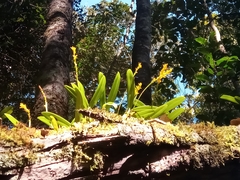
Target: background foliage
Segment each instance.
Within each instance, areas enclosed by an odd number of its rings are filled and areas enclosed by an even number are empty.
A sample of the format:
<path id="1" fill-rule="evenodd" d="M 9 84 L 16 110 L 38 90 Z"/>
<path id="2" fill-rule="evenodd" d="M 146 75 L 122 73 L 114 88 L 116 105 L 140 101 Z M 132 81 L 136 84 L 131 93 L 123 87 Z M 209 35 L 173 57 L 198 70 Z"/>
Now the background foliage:
<path id="1" fill-rule="evenodd" d="M 21 114 L 22 110 L 19 110 L 20 102 L 24 102 L 33 107 L 34 99 L 34 78 L 36 77 L 37 69 L 41 56 L 42 44 L 41 37 L 45 29 L 46 1 L 36 0 L 31 1 L 27 0 L 22 1 L 18 0 L 16 1 L 1 1 L 0 6 L 0 55 L 1 59 L 0 72 L 0 109 L 8 105 L 14 106 L 14 115 L 20 119 L 24 119 Z"/>
<path id="2" fill-rule="evenodd" d="M 236 0 L 218 0 L 206 1 L 208 8 L 212 11 L 213 21 L 221 33 L 221 40 L 228 54 L 223 54 L 219 49 L 219 45 L 216 41 L 214 33 L 209 24 L 208 11 L 204 5 L 204 1 L 190 0 L 173 0 L 169 1 L 152 1 L 152 47 L 151 51 L 152 75 L 156 77 L 163 64 L 168 63 L 173 69 L 172 75 L 161 83 L 153 87 L 153 105 L 162 104 L 176 96 L 183 93 L 177 84 L 176 79 L 182 81 L 182 86 L 189 89 L 186 93 L 185 112 L 180 119 L 188 122 L 197 121 L 214 121 L 218 124 L 228 124 L 229 120 L 239 115 L 239 105 L 228 102 L 218 98 L 223 94 L 240 95 L 239 81 L 240 63 L 238 58 L 240 54 L 239 44 L 240 38 L 239 30 L 240 2 Z M 123 78 L 126 71 L 131 65 L 131 53 L 134 35 L 134 12 L 129 12 L 129 5 L 123 3 L 116 0 L 109 2 L 104 1 L 89 8 L 82 7 L 79 0 L 75 4 L 73 39 L 74 44 L 78 49 L 78 59 L 79 79 L 85 87 L 87 98 L 90 99 L 97 84 L 98 71 L 103 72 L 107 79 L 107 84 L 109 88 L 118 70 Z M 41 38 L 45 28 L 46 5 L 44 0 L 5 1 L 0 3 L 0 54 L 1 59 L 0 74 L 0 109 L 7 105 L 15 106 L 13 111 L 18 119 L 23 119 L 21 114 L 22 110 L 18 109 L 20 102 L 28 103 L 28 107 L 32 107 L 34 100 L 34 81 L 41 56 L 42 46 Z M 122 88 L 126 83 L 122 77 Z M 123 94 L 125 89 L 120 89 L 120 94 Z M 228 57 L 220 63 L 220 59 Z"/>

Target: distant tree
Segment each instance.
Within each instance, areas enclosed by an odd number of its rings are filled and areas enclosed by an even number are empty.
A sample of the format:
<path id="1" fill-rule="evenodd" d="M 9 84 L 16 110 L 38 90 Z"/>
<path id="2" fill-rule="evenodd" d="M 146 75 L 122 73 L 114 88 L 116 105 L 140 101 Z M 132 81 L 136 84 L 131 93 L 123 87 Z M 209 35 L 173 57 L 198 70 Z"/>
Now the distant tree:
<path id="1" fill-rule="evenodd" d="M 73 38 L 78 50 L 78 60 L 79 80 L 85 85 L 87 97 L 91 98 L 91 97 L 98 82 L 97 80 L 99 71 L 103 72 L 107 78 L 107 86 L 110 87 L 117 72 L 119 71 L 122 77 L 124 77 L 126 73 L 126 69 L 131 68 L 131 54 L 133 38 L 130 37 L 133 33 L 132 27 L 134 23 L 134 19 L 129 12 L 129 5 L 118 0 L 111 1 L 113 2 L 102 1 L 99 3 L 88 8 L 85 8 L 86 14 L 82 21 L 77 20 L 75 23 Z M 121 95 L 125 91 L 125 87 L 120 89 Z M 124 86 L 124 79 L 126 78 L 122 78 L 121 86 Z"/>
<path id="2" fill-rule="evenodd" d="M 132 58 L 132 69 L 134 73 L 135 69 L 138 65 L 138 63 L 142 63 L 142 68 L 140 69 L 139 70 L 135 77 L 135 84 L 142 83 L 142 88 L 139 93 L 151 82 L 151 67 L 150 60 L 151 38 L 151 7 L 150 0 L 138 0 L 136 1 L 137 5 L 137 15 L 136 20 L 135 35 L 135 39 L 133 47 Z M 150 87 L 141 95 L 140 100 L 146 104 L 150 104 L 152 103 L 151 92 L 151 87 Z"/>
<path id="3" fill-rule="evenodd" d="M 48 104 L 48 110 L 55 113 L 67 118 L 68 108 L 68 95 L 64 85 L 69 83 L 69 67 L 71 62 L 70 59 L 70 48 L 72 40 L 71 24 L 72 20 L 72 0 L 52 0 L 49 5 L 48 10 L 47 18 L 48 26 L 44 34 L 45 42 L 41 64 L 39 68 L 39 73 L 38 77 L 37 84 L 41 86 L 46 96 Z M 45 110 L 43 96 L 38 89 L 36 97 L 36 102 L 34 108 L 34 117 L 38 116 L 41 112 Z"/>

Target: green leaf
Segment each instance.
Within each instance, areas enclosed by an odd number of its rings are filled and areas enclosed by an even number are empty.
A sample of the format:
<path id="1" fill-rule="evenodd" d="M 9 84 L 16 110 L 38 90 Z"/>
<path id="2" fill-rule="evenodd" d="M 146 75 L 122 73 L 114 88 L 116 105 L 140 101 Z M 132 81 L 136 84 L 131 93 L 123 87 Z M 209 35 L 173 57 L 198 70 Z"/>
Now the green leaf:
<path id="1" fill-rule="evenodd" d="M 82 92 L 85 96 L 85 91 L 84 87 L 80 81 L 77 81 L 77 87 L 79 88 L 80 92 Z M 73 85 L 73 84 L 76 85 L 74 83 L 70 83 Z"/>
<path id="2" fill-rule="evenodd" d="M 11 106 L 6 106 L 0 113 L 0 117 L 3 119 L 7 117 L 4 115 L 5 113 L 10 114 L 13 112 L 13 107 Z"/>
<path id="3" fill-rule="evenodd" d="M 54 116 L 50 116 L 51 122 L 52 125 L 54 130 L 58 131 L 58 124 Z"/>
<path id="4" fill-rule="evenodd" d="M 235 100 L 239 103 L 237 104 L 240 104 L 240 97 L 238 96 L 234 96 Z"/>
<path id="5" fill-rule="evenodd" d="M 200 88 L 199 92 L 204 93 L 210 93 L 214 90 L 213 89 L 210 85 L 205 85 L 197 87 Z"/>
<path id="6" fill-rule="evenodd" d="M 71 127 L 75 122 L 75 118 L 73 118 L 73 120 L 71 122 Z"/>
<path id="7" fill-rule="evenodd" d="M 204 74 L 199 74 L 195 76 L 197 80 L 204 81 L 206 82 L 207 80 L 207 82 L 210 81 L 208 76 Z"/>
<path id="8" fill-rule="evenodd" d="M 101 78 L 104 77 L 105 77 L 103 73 L 101 72 L 99 72 L 98 77 L 98 82 L 100 82 Z"/>
<path id="9" fill-rule="evenodd" d="M 90 102 L 89 106 L 92 108 L 96 105 L 98 101 L 101 97 L 103 94 L 105 90 L 106 84 L 106 78 L 107 77 L 103 76 L 100 81 L 96 90 Z"/>
<path id="10" fill-rule="evenodd" d="M 222 95 L 220 98 L 234 103 L 239 104 L 233 96 L 227 95 Z"/>
<path id="11" fill-rule="evenodd" d="M 120 78 L 120 74 L 119 71 L 116 75 L 111 88 L 110 92 L 108 96 L 107 102 L 114 102 L 116 98 L 117 94 L 119 90 L 120 82 L 121 76 Z"/>
<path id="12" fill-rule="evenodd" d="M 99 99 L 99 102 L 101 109 L 102 107 L 106 102 L 106 84 L 105 82 L 104 88 L 101 90 L 103 91 Z M 105 75 L 101 72 L 99 72 L 98 79 L 99 84 L 101 80 L 103 78 L 107 79 L 106 78 Z"/>
<path id="13" fill-rule="evenodd" d="M 151 108 L 149 109 L 144 109 L 140 111 L 134 111 L 136 112 L 135 115 L 136 117 L 141 118 L 147 119 L 151 117 L 153 115 L 154 111 L 155 110 Z"/>
<path id="14" fill-rule="evenodd" d="M 83 109 L 86 108 L 83 100 L 82 93 L 81 93 L 79 88 L 76 86 L 74 90 L 75 90 L 76 95 L 77 99 L 76 97 L 75 108 L 75 116 L 76 122 L 80 122 L 81 118 L 81 116 L 79 112 L 76 110 L 83 108 Z"/>
<path id="15" fill-rule="evenodd" d="M 133 112 L 135 112 L 134 116 L 140 118 L 148 119 L 149 118 L 155 113 L 155 109 L 159 108 L 156 106 L 144 105 L 142 106 L 135 107 L 130 110 Z"/>
<path id="16" fill-rule="evenodd" d="M 227 56 L 225 56 L 216 61 L 217 66 L 218 65 L 221 65 L 221 63 L 225 62 L 228 63 L 226 62 L 231 62 L 238 61 L 238 57 L 236 56 L 229 56 L 231 57 Z"/>
<path id="17" fill-rule="evenodd" d="M 175 110 L 167 115 L 169 119 L 173 120 L 172 121 L 185 111 L 185 109 L 183 108 L 179 108 Z"/>
<path id="18" fill-rule="evenodd" d="M 50 127 L 51 127 L 51 123 L 50 119 L 49 119 L 44 116 L 38 116 L 37 119 L 38 119 L 44 123 L 45 124 L 49 126 Z"/>
<path id="19" fill-rule="evenodd" d="M 75 108 L 76 110 L 79 109 L 84 109 L 89 107 L 89 105 L 87 99 L 85 95 L 85 91 L 83 86 L 81 82 L 79 81 L 77 81 L 77 85 L 73 83 L 71 83 L 72 86 L 74 90 L 76 97 Z M 75 118 L 76 122 L 80 122 L 82 116 L 78 111 L 75 111 Z"/>
<path id="20" fill-rule="evenodd" d="M 134 106 L 138 107 L 139 106 L 145 106 L 145 104 L 141 101 L 138 99 L 134 99 Z"/>
<path id="21" fill-rule="evenodd" d="M 4 114 L 8 119 L 8 121 L 9 119 L 14 126 L 15 126 L 20 122 L 18 120 L 11 115 L 7 113 L 4 113 Z"/>
<path id="22" fill-rule="evenodd" d="M 218 73 L 217 71 L 217 76 L 222 76 L 223 75 L 223 71 L 219 71 Z"/>
<path id="23" fill-rule="evenodd" d="M 178 97 L 177 97 L 165 103 L 167 106 L 166 110 L 164 111 L 167 112 L 168 112 L 176 107 L 182 103 L 185 99 L 185 97 L 184 96 L 180 96 Z"/>
<path id="24" fill-rule="evenodd" d="M 238 56 L 230 56 L 230 60 L 233 61 L 238 61 L 239 60 Z"/>
<path id="25" fill-rule="evenodd" d="M 127 107 L 128 109 L 133 107 L 133 103 L 135 96 L 135 84 L 134 77 L 133 73 L 131 69 L 128 69 L 126 74 L 127 82 L 127 100 L 128 102 Z"/>
<path id="26" fill-rule="evenodd" d="M 72 88 L 73 86 L 76 96 L 76 108 L 84 108 L 82 109 L 89 107 L 87 99 L 85 95 L 85 91 L 81 83 L 79 81 L 78 86 L 76 84 L 72 83 Z"/>
<path id="27" fill-rule="evenodd" d="M 74 99 L 75 101 L 76 99 L 76 93 L 74 89 L 74 88 L 71 87 L 67 85 L 64 85 L 64 86 L 69 93 Z"/>
<path id="28" fill-rule="evenodd" d="M 207 70 L 209 74 L 214 75 L 214 71 L 210 68 L 207 69 Z"/>
<path id="29" fill-rule="evenodd" d="M 51 117 L 52 115 L 55 119 L 56 118 L 57 121 L 62 123 L 65 127 L 70 127 L 71 123 L 64 118 L 54 113 L 50 112 L 42 112 L 41 114 L 49 119 L 51 119 L 50 115 Z"/>
<path id="30" fill-rule="evenodd" d="M 83 103 L 82 101 L 82 106 L 85 108 L 89 107 L 88 101 L 85 94 L 85 90 L 84 87 L 80 81 L 78 81 L 77 84 L 78 84 L 78 88 L 81 94 L 81 96 Z"/>
<path id="31" fill-rule="evenodd" d="M 207 45 L 208 43 L 207 39 L 206 39 L 202 37 L 197 37 L 199 38 L 195 38 L 195 41 L 202 45 Z"/>
<path id="32" fill-rule="evenodd" d="M 105 103 L 102 107 L 102 109 L 110 109 L 111 106 L 115 108 L 113 109 L 117 109 L 117 107 L 118 105 L 116 103 L 112 102 L 109 102 Z"/>
<path id="33" fill-rule="evenodd" d="M 164 105 L 160 106 L 155 109 L 153 114 L 152 114 L 150 118 L 152 119 L 160 117 L 165 111 L 166 113 L 166 111 L 168 107 L 169 106 L 165 103 Z"/>
<path id="34" fill-rule="evenodd" d="M 211 68 L 215 68 L 215 63 L 213 59 L 212 53 L 209 53 L 205 54 L 205 57 L 209 63 L 209 64 Z"/>
<path id="35" fill-rule="evenodd" d="M 212 52 L 210 52 L 208 47 L 198 47 L 197 50 L 198 51 L 204 55 L 210 54 Z"/>
<path id="36" fill-rule="evenodd" d="M 137 112 L 143 111 L 147 109 L 149 109 L 153 110 L 157 108 L 157 106 L 143 105 L 144 106 L 140 106 L 132 108 L 131 110 Z"/>
<path id="37" fill-rule="evenodd" d="M 229 59 L 229 57 L 227 56 L 225 56 L 221 58 L 217 60 L 216 59 L 216 64 L 219 65 L 224 62 L 228 61 Z"/>

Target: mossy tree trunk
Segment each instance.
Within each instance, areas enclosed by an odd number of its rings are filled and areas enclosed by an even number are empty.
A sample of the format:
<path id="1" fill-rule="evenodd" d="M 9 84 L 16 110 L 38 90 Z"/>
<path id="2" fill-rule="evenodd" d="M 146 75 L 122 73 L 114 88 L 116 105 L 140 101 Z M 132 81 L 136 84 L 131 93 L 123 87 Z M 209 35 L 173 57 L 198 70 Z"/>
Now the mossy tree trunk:
<path id="1" fill-rule="evenodd" d="M 151 37 L 151 7 L 150 0 L 138 0 L 136 1 L 137 5 L 137 15 L 136 19 L 135 40 L 132 55 L 132 70 L 135 71 L 135 69 L 138 65 L 139 61 L 142 65 L 142 68 L 140 69 L 139 70 L 135 77 L 135 81 L 136 85 L 141 82 L 142 84 L 142 90 L 151 82 L 150 63 L 150 59 Z M 140 100 L 144 102 L 146 104 L 151 104 L 151 88 L 149 87 L 143 94 L 140 98 Z"/>
<path id="2" fill-rule="evenodd" d="M 46 96 L 48 103 L 48 110 L 52 112 L 56 113 L 64 117 L 68 116 L 67 115 L 68 109 L 68 95 L 63 85 L 69 83 L 69 75 L 70 55 L 71 53 L 70 48 L 72 40 L 71 28 L 72 14 L 72 0 L 52 0 L 49 5 L 49 9 L 47 17 L 48 26 L 44 34 L 45 42 L 41 64 L 39 68 L 39 75 L 37 78 L 37 85 L 41 86 Z M 36 118 L 41 112 L 45 110 L 43 97 L 37 86 L 36 101 L 34 108 L 34 117 Z"/>

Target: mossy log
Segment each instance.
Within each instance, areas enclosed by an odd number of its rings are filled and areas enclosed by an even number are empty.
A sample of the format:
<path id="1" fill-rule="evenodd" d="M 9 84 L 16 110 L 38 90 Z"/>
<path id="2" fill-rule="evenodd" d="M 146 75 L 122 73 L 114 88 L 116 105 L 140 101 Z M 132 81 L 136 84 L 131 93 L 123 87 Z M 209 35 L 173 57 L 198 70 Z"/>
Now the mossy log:
<path id="1" fill-rule="evenodd" d="M 156 119 L 145 121 L 132 118 L 97 112 L 82 111 L 83 114 L 92 118 L 90 123 L 75 124 L 74 128 L 66 129 L 61 129 L 57 132 L 49 130 L 39 130 L 21 125 L 10 130 L 5 127 L 1 127 L 0 136 L 0 180 L 9 179 L 36 180 L 45 179 L 49 180 L 88 179 L 132 180 L 137 179 L 205 179 L 227 179 L 236 180 L 240 179 L 240 126 L 226 126 L 218 127 L 211 123 L 205 123 L 187 125 L 179 123 L 175 125 L 162 122 Z"/>

